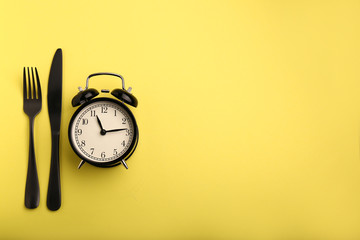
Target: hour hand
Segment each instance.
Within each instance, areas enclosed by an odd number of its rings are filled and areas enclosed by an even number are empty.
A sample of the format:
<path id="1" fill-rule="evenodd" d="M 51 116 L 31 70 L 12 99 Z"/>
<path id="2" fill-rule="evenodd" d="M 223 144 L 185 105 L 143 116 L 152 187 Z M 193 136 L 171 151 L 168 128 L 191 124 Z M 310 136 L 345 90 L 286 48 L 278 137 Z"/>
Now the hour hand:
<path id="1" fill-rule="evenodd" d="M 104 130 L 101 122 L 98 116 L 96 114 L 97 120 L 102 131 L 103 130 Z"/>
<path id="2" fill-rule="evenodd" d="M 102 124 L 98 116 L 96 114 L 97 120 L 101 129 L 100 133 L 101 135 L 105 135 L 107 131 L 103 128 Z"/>

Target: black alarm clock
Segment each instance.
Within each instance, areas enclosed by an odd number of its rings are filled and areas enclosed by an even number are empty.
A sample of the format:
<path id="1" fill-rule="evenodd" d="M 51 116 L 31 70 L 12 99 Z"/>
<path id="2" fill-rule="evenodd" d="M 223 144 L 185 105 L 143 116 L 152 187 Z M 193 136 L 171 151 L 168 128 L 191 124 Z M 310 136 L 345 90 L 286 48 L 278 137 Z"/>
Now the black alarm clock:
<path id="1" fill-rule="evenodd" d="M 85 91 L 79 86 L 79 92 L 72 100 L 72 107 L 80 106 L 73 115 L 69 123 L 68 134 L 70 144 L 75 153 L 82 159 L 78 167 L 79 169 L 85 162 L 98 167 L 112 167 L 123 164 L 126 169 L 128 168 L 126 162 L 136 149 L 139 137 L 138 127 L 134 116 L 127 105 L 137 107 L 138 103 L 137 99 L 131 94 L 131 88 L 125 90 L 125 83 L 124 79 L 121 75 L 113 73 L 102 72 L 89 75 L 86 81 Z M 115 89 L 111 91 L 111 95 L 116 98 L 108 97 L 95 97 L 100 94 L 96 89 L 88 88 L 90 78 L 95 76 L 108 75 L 120 78 L 122 82 L 122 88 Z M 109 93 L 109 90 L 100 90 L 104 93 Z"/>

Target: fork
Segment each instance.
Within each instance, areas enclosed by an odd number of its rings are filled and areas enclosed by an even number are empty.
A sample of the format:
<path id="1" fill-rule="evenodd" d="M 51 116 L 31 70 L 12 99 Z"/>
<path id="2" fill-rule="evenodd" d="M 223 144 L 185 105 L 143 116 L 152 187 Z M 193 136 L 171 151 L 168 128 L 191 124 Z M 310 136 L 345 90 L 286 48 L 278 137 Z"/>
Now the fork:
<path id="1" fill-rule="evenodd" d="M 27 67 L 27 78 L 26 75 L 26 69 L 24 66 L 23 77 L 23 108 L 24 112 L 28 115 L 29 119 L 29 132 L 30 130 L 29 139 L 29 152 L 28 167 L 26 183 L 25 194 L 25 207 L 32 209 L 38 207 L 40 198 L 39 189 L 39 184 L 35 157 L 33 133 L 34 123 L 35 116 L 40 112 L 42 106 L 42 102 L 41 89 L 37 68 L 35 66 L 36 80 L 37 84 L 35 86 L 35 80 L 34 71 L 32 67 L 31 68 L 32 78 L 30 75 L 29 67 Z"/>

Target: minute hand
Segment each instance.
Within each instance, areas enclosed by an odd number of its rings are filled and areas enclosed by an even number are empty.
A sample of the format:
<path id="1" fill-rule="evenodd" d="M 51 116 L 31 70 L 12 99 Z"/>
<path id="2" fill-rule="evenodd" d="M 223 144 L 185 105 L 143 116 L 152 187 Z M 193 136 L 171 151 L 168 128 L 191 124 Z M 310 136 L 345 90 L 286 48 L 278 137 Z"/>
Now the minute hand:
<path id="1" fill-rule="evenodd" d="M 128 130 L 125 128 L 121 129 L 116 129 L 106 130 L 106 132 L 114 132 L 119 131 Z"/>

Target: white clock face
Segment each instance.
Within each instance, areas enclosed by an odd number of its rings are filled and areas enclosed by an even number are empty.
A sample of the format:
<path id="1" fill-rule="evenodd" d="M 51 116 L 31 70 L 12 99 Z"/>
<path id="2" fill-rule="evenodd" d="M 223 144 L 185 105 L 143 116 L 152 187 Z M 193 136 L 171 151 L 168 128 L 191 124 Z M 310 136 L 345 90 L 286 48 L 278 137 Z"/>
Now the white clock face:
<path id="1" fill-rule="evenodd" d="M 129 149 L 134 139 L 134 124 L 132 119 L 124 108 L 120 105 L 111 101 L 102 100 L 100 101 L 96 101 L 89 104 L 79 111 L 72 122 L 70 138 L 76 151 L 84 158 L 90 161 L 101 163 L 109 162 L 119 158 Z"/>

